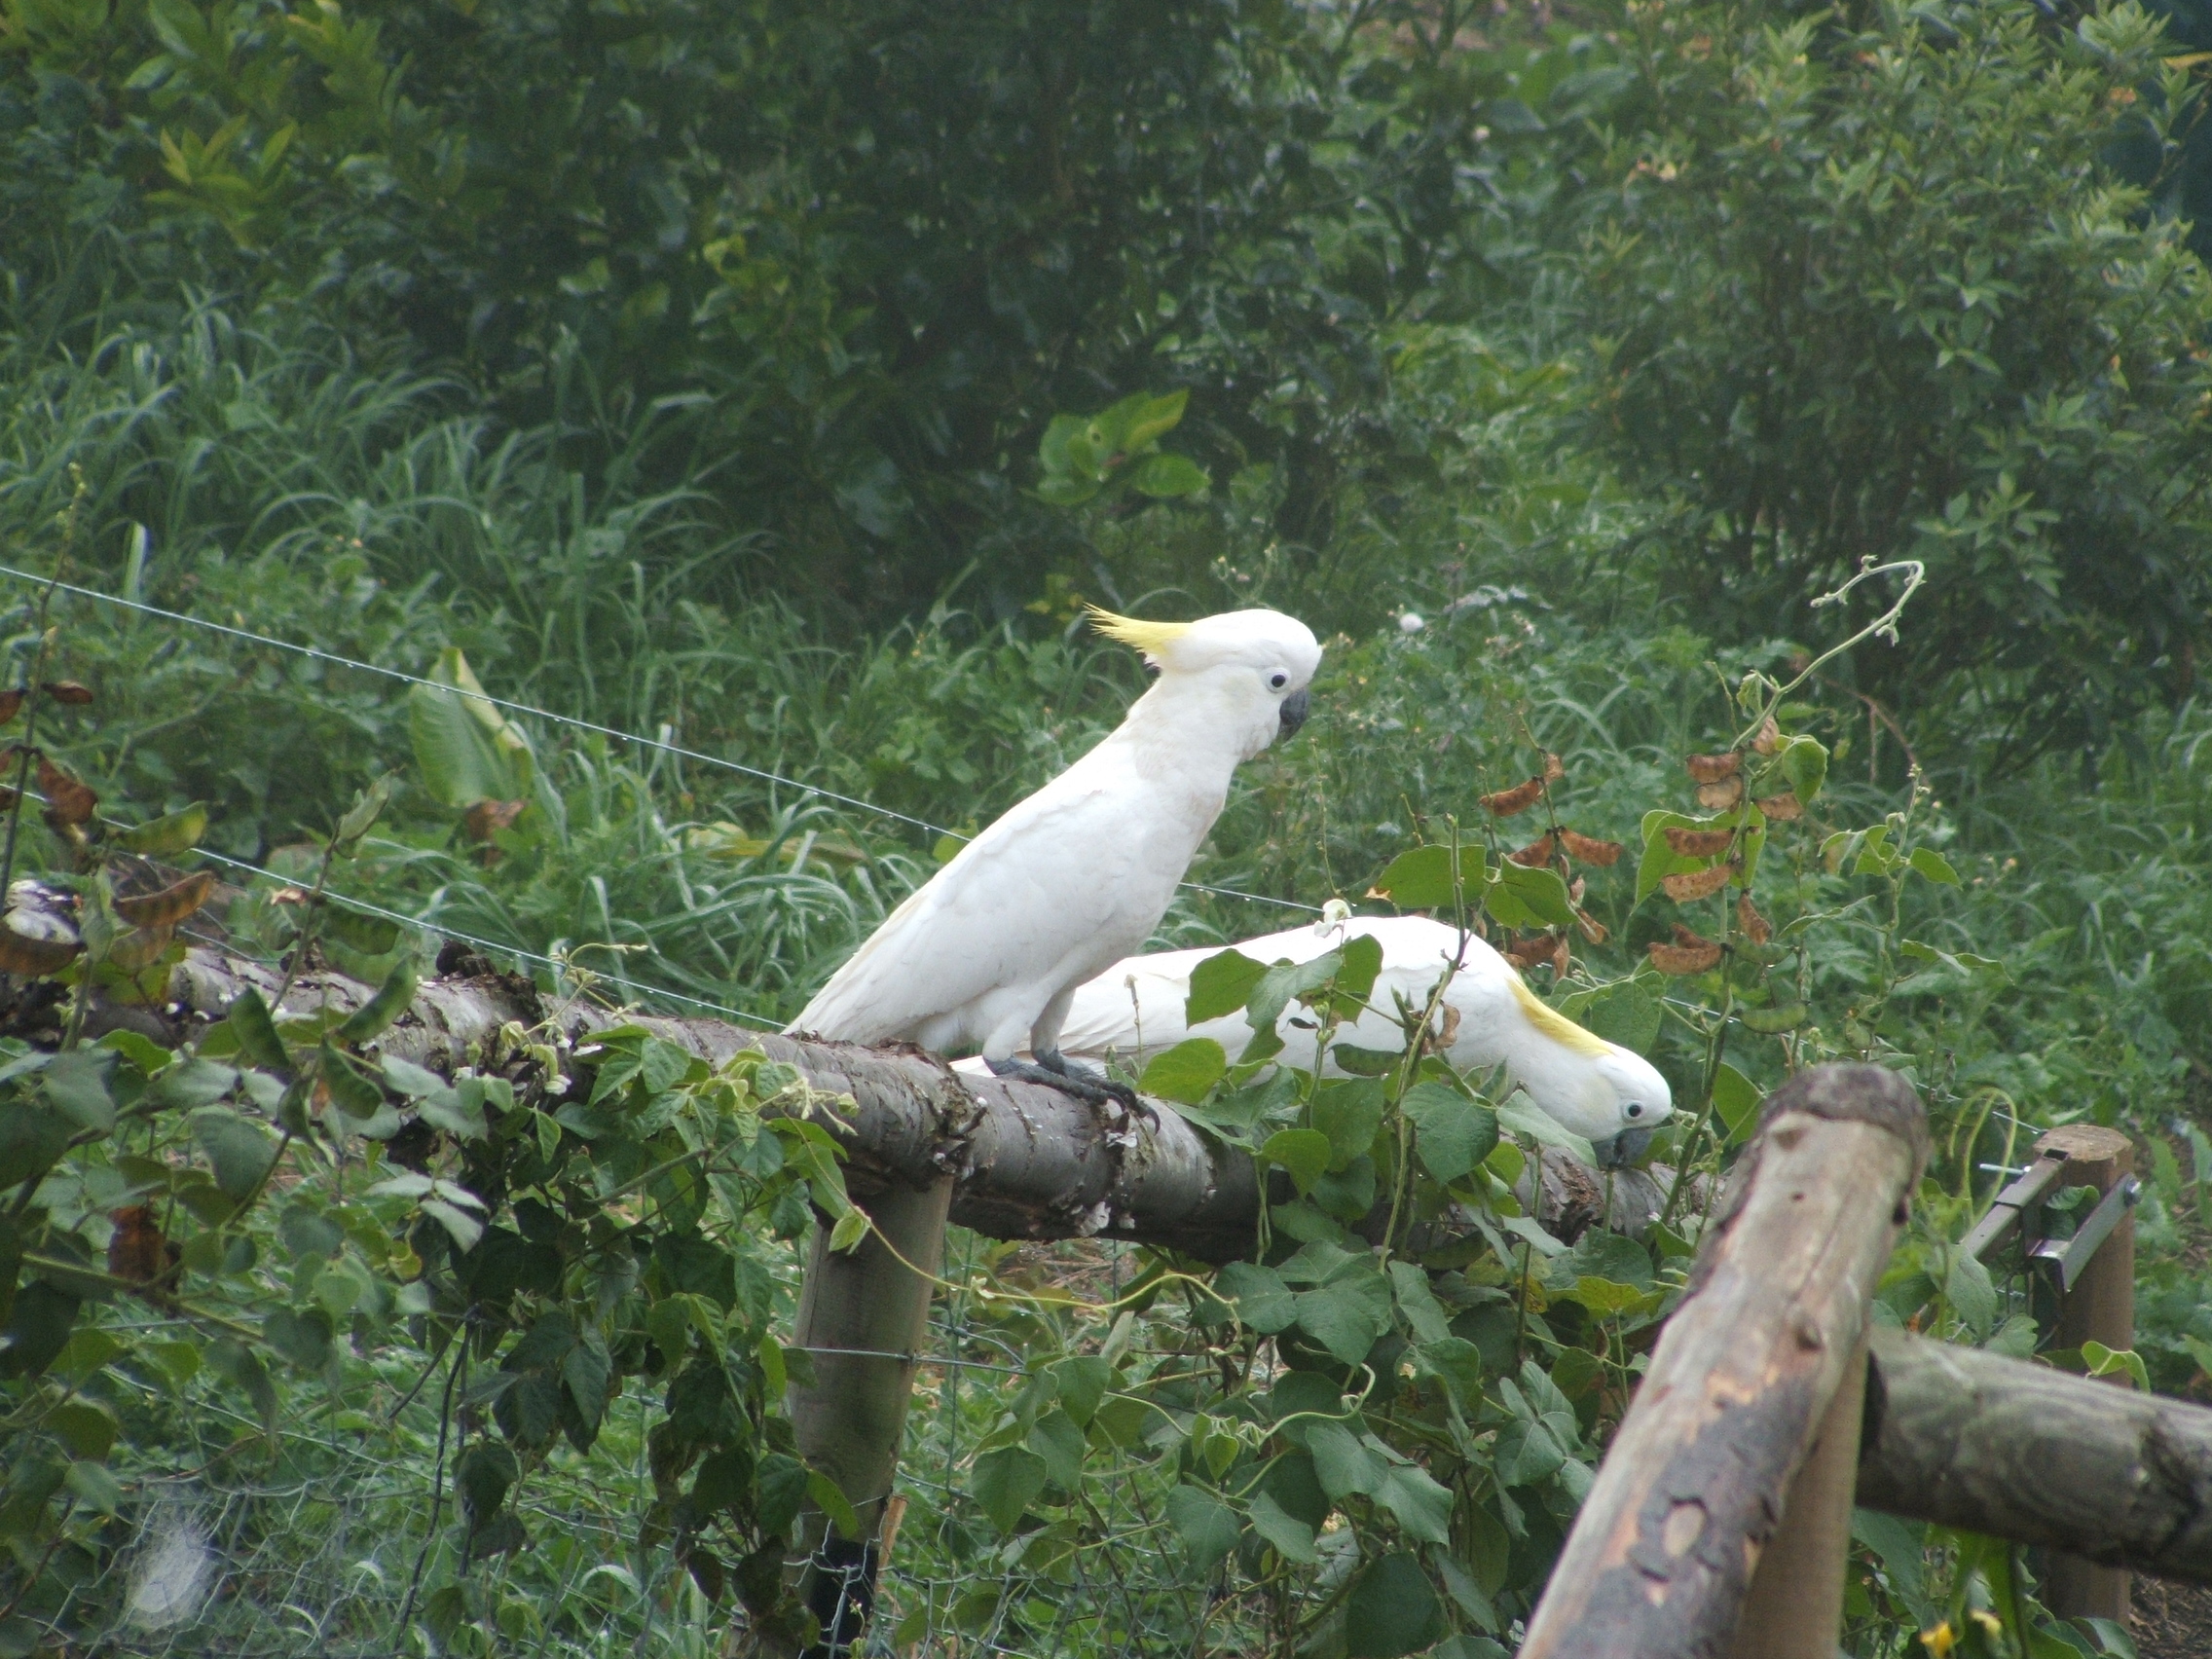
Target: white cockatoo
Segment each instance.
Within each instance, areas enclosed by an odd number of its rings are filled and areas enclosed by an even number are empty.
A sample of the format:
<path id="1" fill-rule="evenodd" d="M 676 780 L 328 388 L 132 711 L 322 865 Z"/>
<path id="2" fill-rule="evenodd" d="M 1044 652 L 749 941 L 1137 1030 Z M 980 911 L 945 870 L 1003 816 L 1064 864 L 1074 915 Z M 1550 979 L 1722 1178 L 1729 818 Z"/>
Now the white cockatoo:
<path id="1" fill-rule="evenodd" d="M 1361 1018 L 1339 1027 L 1337 1041 L 1371 1049 L 1400 1049 L 1406 1038 L 1394 1015 L 1399 995 L 1415 1011 L 1423 1008 L 1456 953 L 1459 966 L 1446 988 L 1433 1024 L 1447 1060 L 1460 1070 L 1501 1067 L 1536 1106 L 1567 1129 L 1591 1141 L 1605 1162 L 1639 1156 L 1651 1128 L 1672 1113 L 1671 1089 L 1662 1075 L 1640 1054 L 1596 1035 L 1540 1001 L 1506 959 L 1481 940 L 1429 918 L 1346 917 L 1249 940 L 1233 947 L 1261 964 L 1309 961 L 1353 937 L 1372 937 L 1382 947 L 1382 970 Z M 1223 945 L 1129 956 L 1076 990 L 1059 1036 L 1064 1052 L 1096 1058 L 1111 1051 L 1134 1067 L 1190 1037 L 1213 1037 L 1235 1057 L 1250 1032 L 1241 1011 L 1191 1026 L 1184 1013 L 1193 972 Z M 1286 1008 L 1277 1028 L 1285 1046 L 1277 1063 L 1310 1067 L 1319 1036 L 1295 1002 Z"/>
<path id="2" fill-rule="evenodd" d="M 1138 648 L 1158 677 L 1114 731 L 1060 775 L 997 819 L 886 919 L 792 1022 L 790 1031 L 866 1043 L 902 1037 L 938 1051 L 977 1051 L 992 1073 L 1045 1083 L 1089 1100 L 1133 1098 L 1127 1089 L 1069 1069 L 1060 1053 L 1060 1028 L 1076 987 L 1143 944 L 1162 916 L 1190 862 L 1223 807 L 1235 768 L 1302 725 L 1322 648 L 1304 623 L 1268 609 L 1246 609 L 1184 623 L 1137 621 L 1093 609 L 1093 623 L 1104 635 Z"/>

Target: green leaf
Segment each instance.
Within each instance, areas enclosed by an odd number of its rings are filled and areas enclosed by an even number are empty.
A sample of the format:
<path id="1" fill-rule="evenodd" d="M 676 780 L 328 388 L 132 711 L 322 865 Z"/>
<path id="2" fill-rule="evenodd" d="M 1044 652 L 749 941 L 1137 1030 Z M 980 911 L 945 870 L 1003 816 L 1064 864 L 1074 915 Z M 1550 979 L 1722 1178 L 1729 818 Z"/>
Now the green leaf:
<path id="1" fill-rule="evenodd" d="M 277 1308 L 263 1317 L 264 1336 L 270 1346 L 293 1365 L 310 1372 L 320 1370 L 329 1358 L 334 1331 L 328 1314 L 318 1308 L 302 1313 L 288 1308 Z"/>
<path id="2" fill-rule="evenodd" d="M 1301 1194 L 1308 1193 L 1326 1171 L 1334 1153 L 1327 1135 L 1316 1130 L 1300 1128 L 1277 1131 L 1261 1147 L 1261 1156 L 1288 1171 Z"/>
<path id="3" fill-rule="evenodd" d="M 1400 1107 L 1416 1128 L 1416 1153 L 1423 1169 L 1435 1180 L 1448 1185 L 1465 1177 L 1487 1158 L 1499 1139 L 1497 1115 L 1440 1081 L 1423 1081 L 1407 1090 Z"/>
<path id="4" fill-rule="evenodd" d="M 1129 485 L 1141 494 L 1154 498 L 1176 498 L 1203 494 L 1210 486 L 1209 476 L 1193 461 L 1179 455 L 1159 454 L 1144 459 L 1129 473 Z"/>
<path id="5" fill-rule="evenodd" d="M 325 1042 L 319 1050 L 319 1074 L 333 1101 L 347 1117 L 358 1120 L 371 1119 L 386 1107 L 381 1084 L 358 1064 Z"/>
<path id="6" fill-rule="evenodd" d="M 1111 1384 L 1113 1368 L 1104 1358 L 1094 1355 L 1072 1357 L 1055 1362 L 1051 1368 L 1061 1406 L 1079 1426 L 1088 1427 Z"/>
<path id="7" fill-rule="evenodd" d="M 1712 1098 L 1715 1113 L 1727 1130 L 1726 1146 L 1743 1145 L 1755 1130 L 1762 1093 L 1752 1082 L 1732 1064 L 1723 1061 L 1715 1073 Z"/>
<path id="8" fill-rule="evenodd" d="M 1997 1292 L 1987 1269 L 1978 1259 L 1965 1251 L 1953 1248 L 1945 1277 L 1944 1295 L 1952 1309 L 1977 1338 L 1986 1337 L 1994 1324 L 1998 1307 Z"/>
<path id="9" fill-rule="evenodd" d="M 1799 735 L 1791 738 L 1777 756 L 1777 762 L 1789 783 L 1791 792 L 1801 803 L 1809 805 L 1820 793 L 1825 784 L 1829 756 L 1826 748 L 1811 737 Z"/>
<path id="10" fill-rule="evenodd" d="M 1930 847 L 1923 846 L 1915 849 L 1909 857 L 1910 867 L 1927 879 L 1939 884 L 1955 886 L 1960 885 L 1960 879 L 1955 868 L 1940 853 Z"/>
<path id="11" fill-rule="evenodd" d="M 1201 1573 L 1208 1570 L 1235 1549 L 1241 1529 L 1237 1513 L 1206 1490 L 1185 1483 L 1174 1488 L 1168 1494 L 1165 1507 L 1169 1521 L 1188 1546 L 1194 1567 Z"/>
<path id="12" fill-rule="evenodd" d="M 1422 1367 L 1445 1382 L 1463 1410 L 1470 1410 L 1480 1404 L 1483 1370 L 1480 1350 L 1473 1342 L 1455 1336 L 1449 1336 L 1440 1341 L 1419 1344 L 1416 1350 Z"/>
<path id="13" fill-rule="evenodd" d="M 1071 1495 L 1079 1491 L 1086 1445 L 1083 1430 L 1063 1408 L 1055 1407 L 1039 1418 L 1025 1438 L 1024 1444 L 1044 1459 L 1051 1479 Z"/>
<path id="14" fill-rule="evenodd" d="M 1413 848 L 1397 856 L 1373 882 L 1373 889 L 1401 910 L 1441 909 L 1453 905 L 1455 893 L 1453 849 L 1443 844 Z M 1467 875 L 1480 882 L 1479 859 L 1466 871 Z"/>
<path id="15" fill-rule="evenodd" d="M 1316 1093 L 1311 1108 L 1312 1126 L 1326 1136 L 1332 1148 L 1331 1168 L 1340 1169 L 1370 1151 L 1386 1108 L 1381 1080 L 1361 1079 L 1323 1086 Z"/>
<path id="16" fill-rule="evenodd" d="M 1116 426 L 1118 440 L 1124 449 L 1133 452 L 1157 441 L 1179 424 L 1185 412 L 1189 396 L 1188 388 L 1159 395 L 1135 394 L 1119 402 L 1101 418 L 1101 424 Z"/>
<path id="17" fill-rule="evenodd" d="M 193 1135 L 212 1162 L 217 1188 L 235 1203 L 242 1201 L 259 1188 L 275 1161 L 277 1150 L 265 1132 L 234 1111 L 216 1106 L 195 1112 L 192 1119 Z"/>
<path id="18" fill-rule="evenodd" d="M 1315 1529 L 1286 1512 L 1268 1493 L 1263 1491 L 1250 1499 L 1248 1518 L 1254 1531 L 1289 1563 L 1309 1567 L 1317 1564 L 1318 1558 L 1315 1546 Z"/>
<path id="19" fill-rule="evenodd" d="M 1427 1273 L 1416 1263 L 1399 1260 L 1389 1263 L 1388 1272 L 1399 1309 L 1420 1343 L 1434 1344 L 1450 1340 L 1449 1320 L 1430 1284 Z"/>
<path id="20" fill-rule="evenodd" d="M 1362 1362 L 1378 1339 L 1391 1328 L 1391 1294 L 1382 1275 L 1368 1260 L 1360 1271 L 1294 1297 L 1299 1325 L 1340 1361 L 1348 1365 Z"/>
<path id="21" fill-rule="evenodd" d="M 1146 1093 L 1188 1104 L 1198 1105 L 1228 1072 L 1227 1053 L 1219 1043 L 1209 1038 L 1191 1038 L 1155 1056 L 1146 1066 L 1139 1085 Z"/>
<path id="22" fill-rule="evenodd" d="M 984 1453 L 976 1458 L 969 1481 L 969 1490 L 1000 1531 L 1011 1532 L 1033 1500 L 1043 1492 L 1049 1473 L 1045 1460 L 1027 1448 L 1014 1446 Z"/>
<path id="23" fill-rule="evenodd" d="M 155 858 L 166 858 L 190 849 L 199 843 L 207 827 L 208 815 L 205 805 L 196 803 L 180 811 L 158 818 L 125 831 L 117 837 L 117 844 L 128 852 Z"/>
<path id="24" fill-rule="evenodd" d="M 102 1406 L 82 1399 L 64 1402 L 50 1409 L 43 1418 L 43 1425 L 60 1439 L 76 1456 L 98 1461 L 106 1458 L 118 1435 L 119 1425 L 115 1417 Z"/>
<path id="25" fill-rule="evenodd" d="M 1573 927 L 1578 917 L 1564 879 L 1552 868 L 1531 868 L 1507 861 L 1497 866 L 1493 883 L 1485 894 L 1485 906 L 1504 924 L 1514 926 Z"/>
<path id="26" fill-rule="evenodd" d="M 806 1484 L 807 1493 L 842 1538 L 854 1540 L 861 1536 L 861 1525 L 854 1507 L 836 1482 L 820 1471 L 808 1470 Z"/>
<path id="27" fill-rule="evenodd" d="M 381 1034 L 412 1004 L 417 990 L 417 974 L 412 960 L 404 958 L 393 968 L 377 993 L 337 1027 L 336 1035 L 341 1042 L 356 1046 Z"/>
<path id="28" fill-rule="evenodd" d="M 1583 1011 L 1583 1022 L 1598 1036 L 1641 1054 L 1648 1054 L 1660 1032 L 1662 1021 L 1662 1004 L 1640 984 L 1632 979 L 1595 997 Z"/>
<path id="29" fill-rule="evenodd" d="M 1590 1141 L 1566 1128 L 1540 1109 L 1528 1102 L 1524 1096 L 1517 1095 L 1496 1109 L 1496 1120 L 1500 1127 L 1514 1133 L 1528 1135 L 1542 1144 L 1552 1145 L 1567 1152 L 1587 1165 L 1596 1166 L 1596 1152 Z"/>
<path id="30" fill-rule="evenodd" d="M 1308 1424 L 1307 1445 L 1320 1488 L 1333 1504 L 1349 1495 L 1366 1495 L 1374 1492 L 1382 1477 L 1383 1462 L 1353 1430 L 1340 1422 L 1323 1419 Z"/>
<path id="31" fill-rule="evenodd" d="M 1389 1513 L 1409 1539 L 1441 1545 L 1449 1542 L 1449 1525 L 1453 1502 L 1453 1494 L 1417 1464 L 1385 1461 L 1372 1496 L 1377 1505 Z"/>
<path id="32" fill-rule="evenodd" d="M 439 684 L 413 686 L 409 694 L 409 725 L 414 754 L 429 793 L 447 807 L 463 808 L 484 800 L 516 800 L 529 795 L 534 775 L 533 753 L 526 737 L 486 696 L 461 650 L 449 646 L 442 652 L 429 677 Z"/>
<path id="33" fill-rule="evenodd" d="M 279 1403 L 276 1389 L 258 1356 L 233 1339 L 224 1336 L 210 1343 L 206 1349 L 208 1362 L 214 1369 L 245 1393 L 265 1426 L 274 1428 L 278 1415 Z"/>
<path id="34" fill-rule="evenodd" d="M 1273 1335 L 1289 1327 L 1297 1319 L 1293 1297 L 1277 1272 L 1272 1268 L 1244 1262 L 1232 1262 L 1220 1270 L 1213 1283 L 1216 1293 L 1234 1302 L 1239 1321 L 1260 1335 Z"/>
<path id="35" fill-rule="evenodd" d="M 1235 949 L 1227 949 L 1200 961 L 1193 971 L 1186 1002 L 1186 1023 L 1192 1027 L 1244 1009 L 1249 996 L 1269 970 Z"/>
<path id="36" fill-rule="evenodd" d="M 143 1103 L 158 1109 L 197 1108 L 226 1097 L 238 1084 L 239 1074 L 235 1069 L 194 1056 L 183 1056 L 154 1079 L 143 1097 Z"/>
<path id="37" fill-rule="evenodd" d="M 1416 1557 L 1403 1551 L 1384 1556 L 1367 1567 L 1353 1586 L 1346 1604 L 1345 1634 L 1347 1659 L 1397 1659 L 1434 1645 L 1444 1635 L 1443 1608 Z"/>
<path id="38" fill-rule="evenodd" d="M 337 826 L 334 838 L 341 848 L 359 841 L 377 822 L 390 799 L 392 789 L 392 776 L 386 773 L 356 793 L 354 800 Z M 474 679 L 457 650 L 452 655 L 461 662 L 460 672 L 473 688 L 476 684 Z M 445 678 L 433 670 L 433 678 Z"/>
<path id="39" fill-rule="evenodd" d="M 113 1130 L 117 1112 L 107 1085 L 117 1059 L 114 1052 L 83 1049 L 55 1054 L 40 1076 L 46 1097 L 78 1127 L 105 1134 Z"/>

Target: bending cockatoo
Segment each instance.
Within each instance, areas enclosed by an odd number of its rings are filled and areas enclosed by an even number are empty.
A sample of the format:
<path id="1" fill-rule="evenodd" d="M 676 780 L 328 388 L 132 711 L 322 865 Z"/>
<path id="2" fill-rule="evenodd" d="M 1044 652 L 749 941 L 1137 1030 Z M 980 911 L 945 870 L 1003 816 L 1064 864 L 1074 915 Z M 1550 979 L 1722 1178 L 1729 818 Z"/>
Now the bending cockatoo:
<path id="1" fill-rule="evenodd" d="M 789 1030 L 865 1043 L 903 1037 L 934 1051 L 977 1050 L 992 1073 L 1045 1083 L 1092 1101 L 1130 1096 L 1126 1088 L 1070 1071 L 1060 1052 L 1061 1023 L 1077 986 L 1145 943 L 1223 805 L 1235 767 L 1302 725 L 1322 649 L 1305 624 L 1268 609 L 1249 609 L 1180 623 L 1136 621 L 1093 609 L 1099 631 L 1141 650 L 1158 677 L 1115 731 L 1055 779 L 997 819 L 885 921 L 798 1015 Z"/>
<path id="2" fill-rule="evenodd" d="M 1424 1006 L 1457 951 L 1460 966 L 1446 988 L 1435 1025 L 1449 1063 L 1461 1070 L 1501 1066 L 1534 1104 L 1566 1128 L 1591 1141 L 1607 1163 L 1639 1155 L 1650 1129 L 1673 1111 L 1669 1085 L 1646 1059 L 1585 1029 L 1535 997 L 1510 963 L 1484 941 L 1443 923 L 1423 918 L 1349 918 L 1250 940 L 1233 947 L 1261 964 L 1309 961 L 1353 937 L 1372 937 L 1382 947 L 1382 967 L 1360 1020 L 1340 1026 L 1336 1040 L 1370 1049 L 1399 1049 L 1406 1039 L 1394 1016 L 1398 995 L 1417 1012 Z M 1135 1066 L 1191 1036 L 1214 1038 L 1235 1057 L 1250 1031 L 1241 1012 L 1191 1026 L 1184 1016 L 1191 975 L 1222 946 L 1131 956 L 1078 988 L 1059 1036 L 1065 1052 L 1100 1057 L 1110 1050 Z M 1294 1002 L 1277 1026 L 1285 1045 L 1280 1064 L 1310 1066 L 1318 1035 Z"/>

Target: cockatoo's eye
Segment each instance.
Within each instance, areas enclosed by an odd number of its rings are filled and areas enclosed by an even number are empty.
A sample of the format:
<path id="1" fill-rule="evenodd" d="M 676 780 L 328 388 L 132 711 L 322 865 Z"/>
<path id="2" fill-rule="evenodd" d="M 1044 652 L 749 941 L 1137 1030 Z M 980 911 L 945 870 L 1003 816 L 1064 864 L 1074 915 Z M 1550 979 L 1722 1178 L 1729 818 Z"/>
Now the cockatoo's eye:
<path id="1" fill-rule="evenodd" d="M 1644 1111 L 1644 1106 L 1640 1103 L 1630 1103 L 1625 1108 L 1626 1116 L 1631 1119 L 1641 1118 Z"/>
<path id="2" fill-rule="evenodd" d="M 1271 675 L 1268 682 L 1271 689 L 1279 691 L 1287 686 L 1289 675 L 1279 671 Z"/>

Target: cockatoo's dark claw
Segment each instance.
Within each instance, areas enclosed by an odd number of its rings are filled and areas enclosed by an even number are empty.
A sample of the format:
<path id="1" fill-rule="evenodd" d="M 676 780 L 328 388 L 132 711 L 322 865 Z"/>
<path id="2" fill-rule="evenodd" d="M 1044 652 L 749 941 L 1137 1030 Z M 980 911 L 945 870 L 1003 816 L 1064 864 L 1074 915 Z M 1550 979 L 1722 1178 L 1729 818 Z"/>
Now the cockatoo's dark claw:
<path id="1" fill-rule="evenodd" d="M 1032 1083 L 1053 1088 L 1093 1105 L 1116 1103 L 1131 1116 L 1149 1122 L 1153 1117 L 1134 1090 L 1124 1084 L 1076 1065 L 1055 1050 L 1037 1054 L 1033 1062 L 1011 1059 L 985 1059 L 986 1066 L 996 1077 Z"/>

